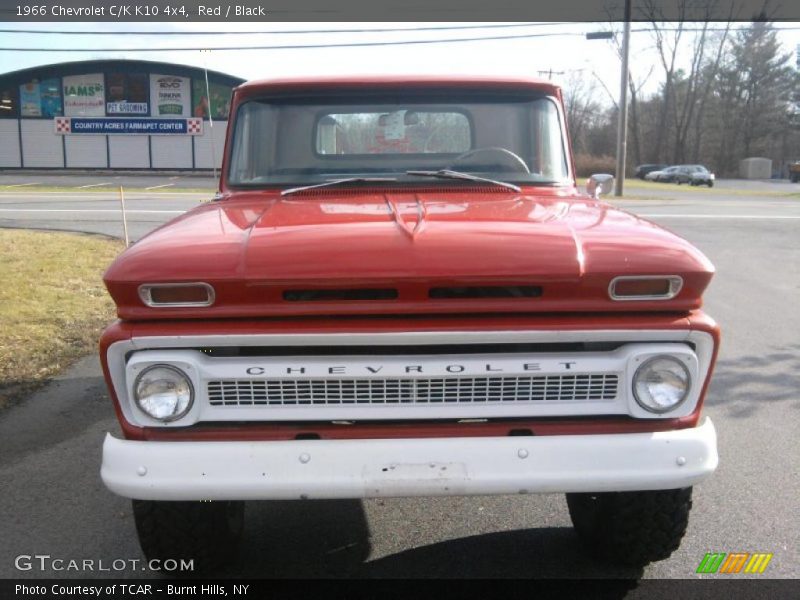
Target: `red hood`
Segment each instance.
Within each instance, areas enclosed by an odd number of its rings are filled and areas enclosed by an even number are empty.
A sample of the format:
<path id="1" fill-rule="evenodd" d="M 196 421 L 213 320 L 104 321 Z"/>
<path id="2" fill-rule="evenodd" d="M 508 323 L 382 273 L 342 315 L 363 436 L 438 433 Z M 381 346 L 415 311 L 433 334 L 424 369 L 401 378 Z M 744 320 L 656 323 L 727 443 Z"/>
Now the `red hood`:
<path id="1" fill-rule="evenodd" d="M 699 307 L 701 294 L 714 272 L 711 263 L 689 243 L 656 225 L 602 203 L 549 190 L 533 195 L 483 189 L 431 190 L 326 190 L 283 197 L 267 192 L 240 193 L 226 200 L 198 207 L 145 237 L 119 257 L 104 276 L 122 318 L 245 316 L 304 314 L 622 310 L 687 310 Z M 216 287 L 216 305 L 200 309 L 154 309 L 143 306 L 135 291 L 140 283 L 205 281 Z M 610 279 L 623 274 L 659 274 L 684 276 L 684 289 L 676 299 L 666 302 L 619 303 L 608 300 L 607 290 Z M 513 285 L 541 286 L 541 297 L 531 298 L 432 300 L 427 297 L 430 286 Z M 282 295 L 286 289 L 396 288 L 396 300 L 287 302 Z"/>

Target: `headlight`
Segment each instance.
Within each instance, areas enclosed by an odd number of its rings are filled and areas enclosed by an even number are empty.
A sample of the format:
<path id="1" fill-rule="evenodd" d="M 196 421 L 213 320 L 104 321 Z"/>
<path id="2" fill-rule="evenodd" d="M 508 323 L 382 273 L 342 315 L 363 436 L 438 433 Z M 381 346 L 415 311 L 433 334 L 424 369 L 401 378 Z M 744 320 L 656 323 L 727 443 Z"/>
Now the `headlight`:
<path id="1" fill-rule="evenodd" d="M 633 390 L 636 401 L 645 410 L 655 413 L 662 413 L 672 410 L 681 404 L 687 397 L 690 389 L 691 379 L 688 369 L 680 360 L 671 356 L 662 355 L 653 357 L 645 361 L 636 371 L 633 377 Z"/>
<path id="2" fill-rule="evenodd" d="M 193 403 L 194 391 L 191 382 L 184 372 L 177 368 L 167 365 L 153 365 L 146 368 L 136 377 L 133 388 L 135 402 L 141 410 L 151 417 L 164 422 L 174 421 L 186 415 Z"/>

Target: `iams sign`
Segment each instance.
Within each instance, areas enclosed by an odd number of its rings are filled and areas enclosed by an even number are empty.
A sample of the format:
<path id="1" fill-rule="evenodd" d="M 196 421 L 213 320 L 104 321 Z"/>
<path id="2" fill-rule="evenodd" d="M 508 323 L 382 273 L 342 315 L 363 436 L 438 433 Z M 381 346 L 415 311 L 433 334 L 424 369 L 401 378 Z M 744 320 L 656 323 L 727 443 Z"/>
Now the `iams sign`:
<path id="1" fill-rule="evenodd" d="M 91 85 L 85 86 L 81 85 L 75 86 L 76 85 L 64 86 L 64 92 L 65 96 L 81 96 L 92 97 L 103 92 L 103 87 L 100 83 L 95 85 Z"/>

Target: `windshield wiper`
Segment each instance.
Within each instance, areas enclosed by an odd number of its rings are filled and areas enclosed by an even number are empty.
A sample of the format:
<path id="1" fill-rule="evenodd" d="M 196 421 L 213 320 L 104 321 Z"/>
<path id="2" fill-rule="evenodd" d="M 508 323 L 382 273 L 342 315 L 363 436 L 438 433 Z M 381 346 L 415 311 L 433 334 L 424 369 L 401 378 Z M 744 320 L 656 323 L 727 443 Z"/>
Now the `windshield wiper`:
<path id="1" fill-rule="evenodd" d="M 487 183 L 507 188 L 517 192 L 521 192 L 521 188 L 511 183 L 485 178 L 470 174 L 458 171 L 454 171 L 449 169 L 436 170 L 438 171 L 418 170 L 414 170 L 406 171 L 406 174 L 410 175 L 448 179 L 455 179 Z"/>
<path id="2" fill-rule="evenodd" d="M 397 178 L 365 177 L 353 177 L 326 181 L 323 183 L 297 187 L 293 188 L 289 188 L 281 191 L 281 196 L 284 196 L 303 191 L 312 189 L 332 186 L 349 183 L 376 182 L 394 182 L 398 181 Z"/>

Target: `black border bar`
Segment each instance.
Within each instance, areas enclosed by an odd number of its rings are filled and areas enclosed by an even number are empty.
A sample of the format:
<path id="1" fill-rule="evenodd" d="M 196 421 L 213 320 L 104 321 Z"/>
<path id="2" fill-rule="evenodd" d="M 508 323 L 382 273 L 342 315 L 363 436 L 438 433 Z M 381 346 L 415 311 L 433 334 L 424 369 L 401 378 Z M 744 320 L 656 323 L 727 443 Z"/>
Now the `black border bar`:
<path id="1" fill-rule="evenodd" d="M 606 22 L 623 20 L 625 0 L 298 0 L 121 0 L 112 3 L 104 0 L 1 0 L 0 21 L 37 23 L 56 22 L 337 22 L 345 21 L 366 22 L 392 21 L 396 22 L 435 21 L 472 22 L 531 21 Z M 632 0 L 632 21 L 689 21 L 744 21 L 761 20 L 784 21 L 800 20 L 800 3 L 793 0 Z M 116 13 L 112 14 L 111 5 L 116 6 Z"/>

